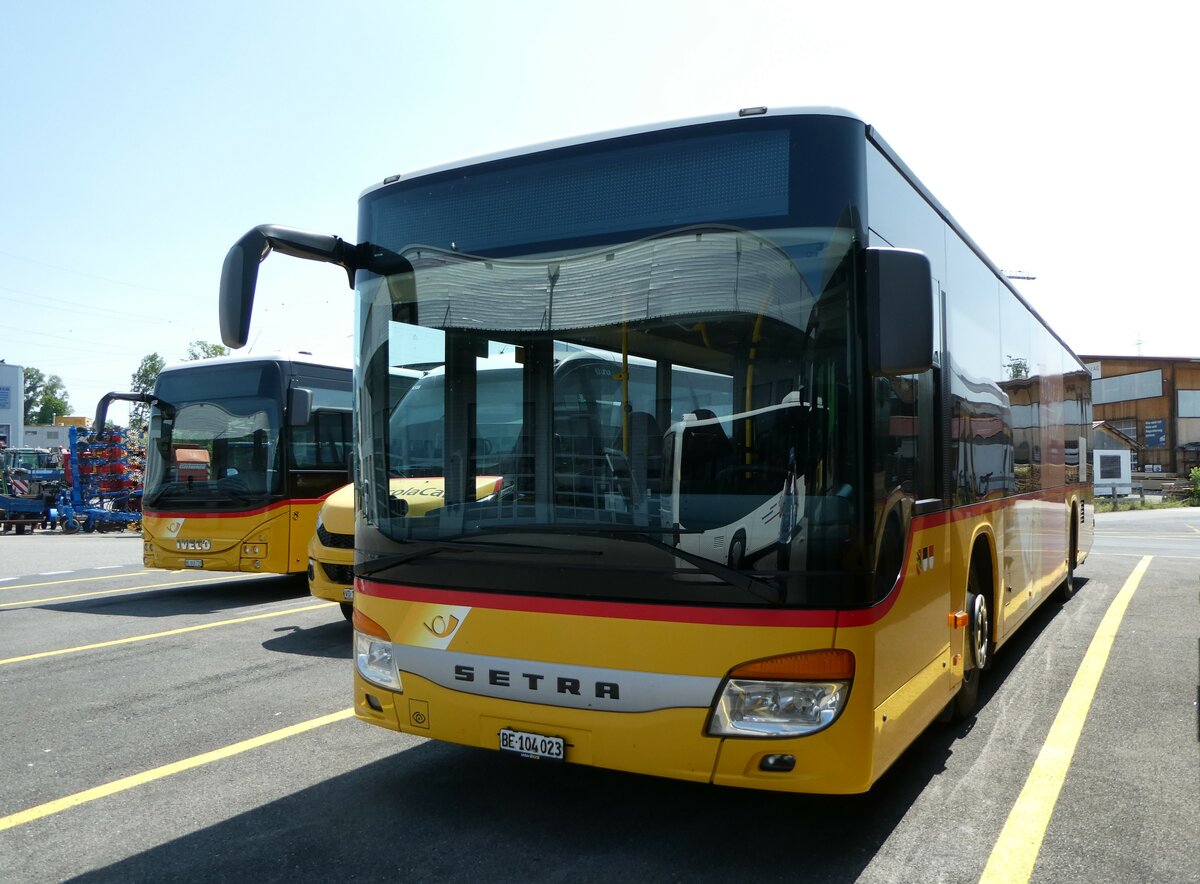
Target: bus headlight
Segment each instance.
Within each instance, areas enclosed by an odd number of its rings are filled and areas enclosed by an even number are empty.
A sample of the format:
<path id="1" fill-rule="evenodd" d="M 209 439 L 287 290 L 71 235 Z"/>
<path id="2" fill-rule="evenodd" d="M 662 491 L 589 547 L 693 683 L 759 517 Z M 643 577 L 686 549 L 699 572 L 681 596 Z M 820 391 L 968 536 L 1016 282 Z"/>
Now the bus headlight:
<path id="1" fill-rule="evenodd" d="M 786 738 L 812 734 L 830 725 L 846 705 L 854 672 L 854 657 L 850 652 L 841 650 L 825 650 L 792 654 L 743 664 L 730 672 L 715 703 L 708 730 L 709 735 Z"/>
<path id="2" fill-rule="evenodd" d="M 385 630 L 377 623 L 356 610 L 353 615 L 355 664 L 358 672 L 363 678 L 375 684 L 393 691 L 399 692 L 403 690 L 390 639 Z"/>

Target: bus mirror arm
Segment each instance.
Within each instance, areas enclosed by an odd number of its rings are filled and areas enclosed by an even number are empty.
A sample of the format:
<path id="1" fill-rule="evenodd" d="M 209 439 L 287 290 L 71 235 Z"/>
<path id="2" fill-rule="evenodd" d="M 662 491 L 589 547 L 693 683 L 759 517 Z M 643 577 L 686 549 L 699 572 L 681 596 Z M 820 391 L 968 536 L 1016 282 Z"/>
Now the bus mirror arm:
<path id="1" fill-rule="evenodd" d="M 353 288 L 357 270 L 386 267 L 389 272 L 412 268 L 404 258 L 366 243 L 354 245 L 336 236 L 314 233 L 278 225 L 260 225 L 247 232 L 230 249 L 225 258 L 221 276 L 219 302 L 219 316 L 222 339 L 225 345 L 237 350 L 247 343 L 259 266 L 272 250 L 295 257 L 334 264 L 346 270 L 349 287 Z"/>
<path id="2" fill-rule="evenodd" d="M 108 392 L 99 401 L 95 415 L 94 432 L 100 440 L 106 438 L 105 427 L 107 420 L 107 412 L 110 402 L 116 400 L 140 403 L 151 403 L 157 401 L 153 394 L 145 392 Z"/>

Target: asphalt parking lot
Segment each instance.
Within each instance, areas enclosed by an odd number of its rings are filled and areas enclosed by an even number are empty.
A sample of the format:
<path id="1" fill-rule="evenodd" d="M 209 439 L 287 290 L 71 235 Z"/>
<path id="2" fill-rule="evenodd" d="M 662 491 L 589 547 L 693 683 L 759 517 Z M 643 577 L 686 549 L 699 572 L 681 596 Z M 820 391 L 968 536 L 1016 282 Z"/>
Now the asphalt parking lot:
<path id="1" fill-rule="evenodd" d="M 696 880 L 963 881 L 998 880 L 1197 881 L 1200 850 L 1200 774 L 1197 769 L 1200 602 L 1200 509 L 1102 514 L 1081 590 L 1069 604 L 1045 606 L 997 659 L 973 721 L 930 728 L 868 795 L 831 798 L 754 793 L 526 761 L 377 730 L 350 717 L 350 629 L 335 606 L 312 599 L 297 579 L 142 569 L 136 534 L 0 537 L 0 738 L 6 775 L 0 784 L 0 881 L 324 880 Z M 1082 707 L 1075 686 L 1091 674 L 1095 681 Z M 1109 646 L 1098 669 L 1093 654 L 1098 641 Z"/>

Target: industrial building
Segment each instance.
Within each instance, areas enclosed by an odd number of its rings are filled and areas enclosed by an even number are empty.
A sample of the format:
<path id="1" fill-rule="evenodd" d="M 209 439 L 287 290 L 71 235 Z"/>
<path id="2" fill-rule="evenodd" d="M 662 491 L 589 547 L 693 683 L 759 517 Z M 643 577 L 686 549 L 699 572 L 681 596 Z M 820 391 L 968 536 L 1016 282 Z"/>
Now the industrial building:
<path id="1" fill-rule="evenodd" d="M 24 376 L 22 367 L 0 361 L 0 442 L 6 447 L 21 447 L 24 443 L 23 433 L 24 421 Z"/>
<path id="2" fill-rule="evenodd" d="M 1200 358 L 1174 358 L 1082 355 L 1081 359 L 1088 367 L 1093 377 L 1092 392 L 1093 418 L 1119 431 L 1137 444 L 1132 450 L 1134 479 L 1186 477 L 1192 467 L 1200 466 Z"/>

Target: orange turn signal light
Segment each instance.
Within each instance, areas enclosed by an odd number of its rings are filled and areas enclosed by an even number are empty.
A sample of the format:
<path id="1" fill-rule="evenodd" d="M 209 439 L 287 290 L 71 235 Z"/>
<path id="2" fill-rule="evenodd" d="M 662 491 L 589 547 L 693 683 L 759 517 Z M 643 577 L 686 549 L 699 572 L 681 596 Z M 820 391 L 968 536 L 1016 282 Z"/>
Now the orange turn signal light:
<path id="1" fill-rule="evenodd" d="M 963 628 L 967 626 L 969 620 L 967 612 L 960 611 L 948 614 L 948 624 L 952 629 Z"/>
<path id="2" fill-rule="evenodd" d="M 842 649 L 823 649 L 776 656 L 742 664 L 730 670 L 729 677 L 762 680 L 817 681 L 853 680 L 855 671 L 855 659 L 852 652 Z"/>
<path id="3" fill-rule="evenodd" d="M 386 630 L 375 621 L 355 609 L 353 613 L 352 622 L 353 627 L 359 632 L 379 638 L 390 641 L 390 637 Z"/>

